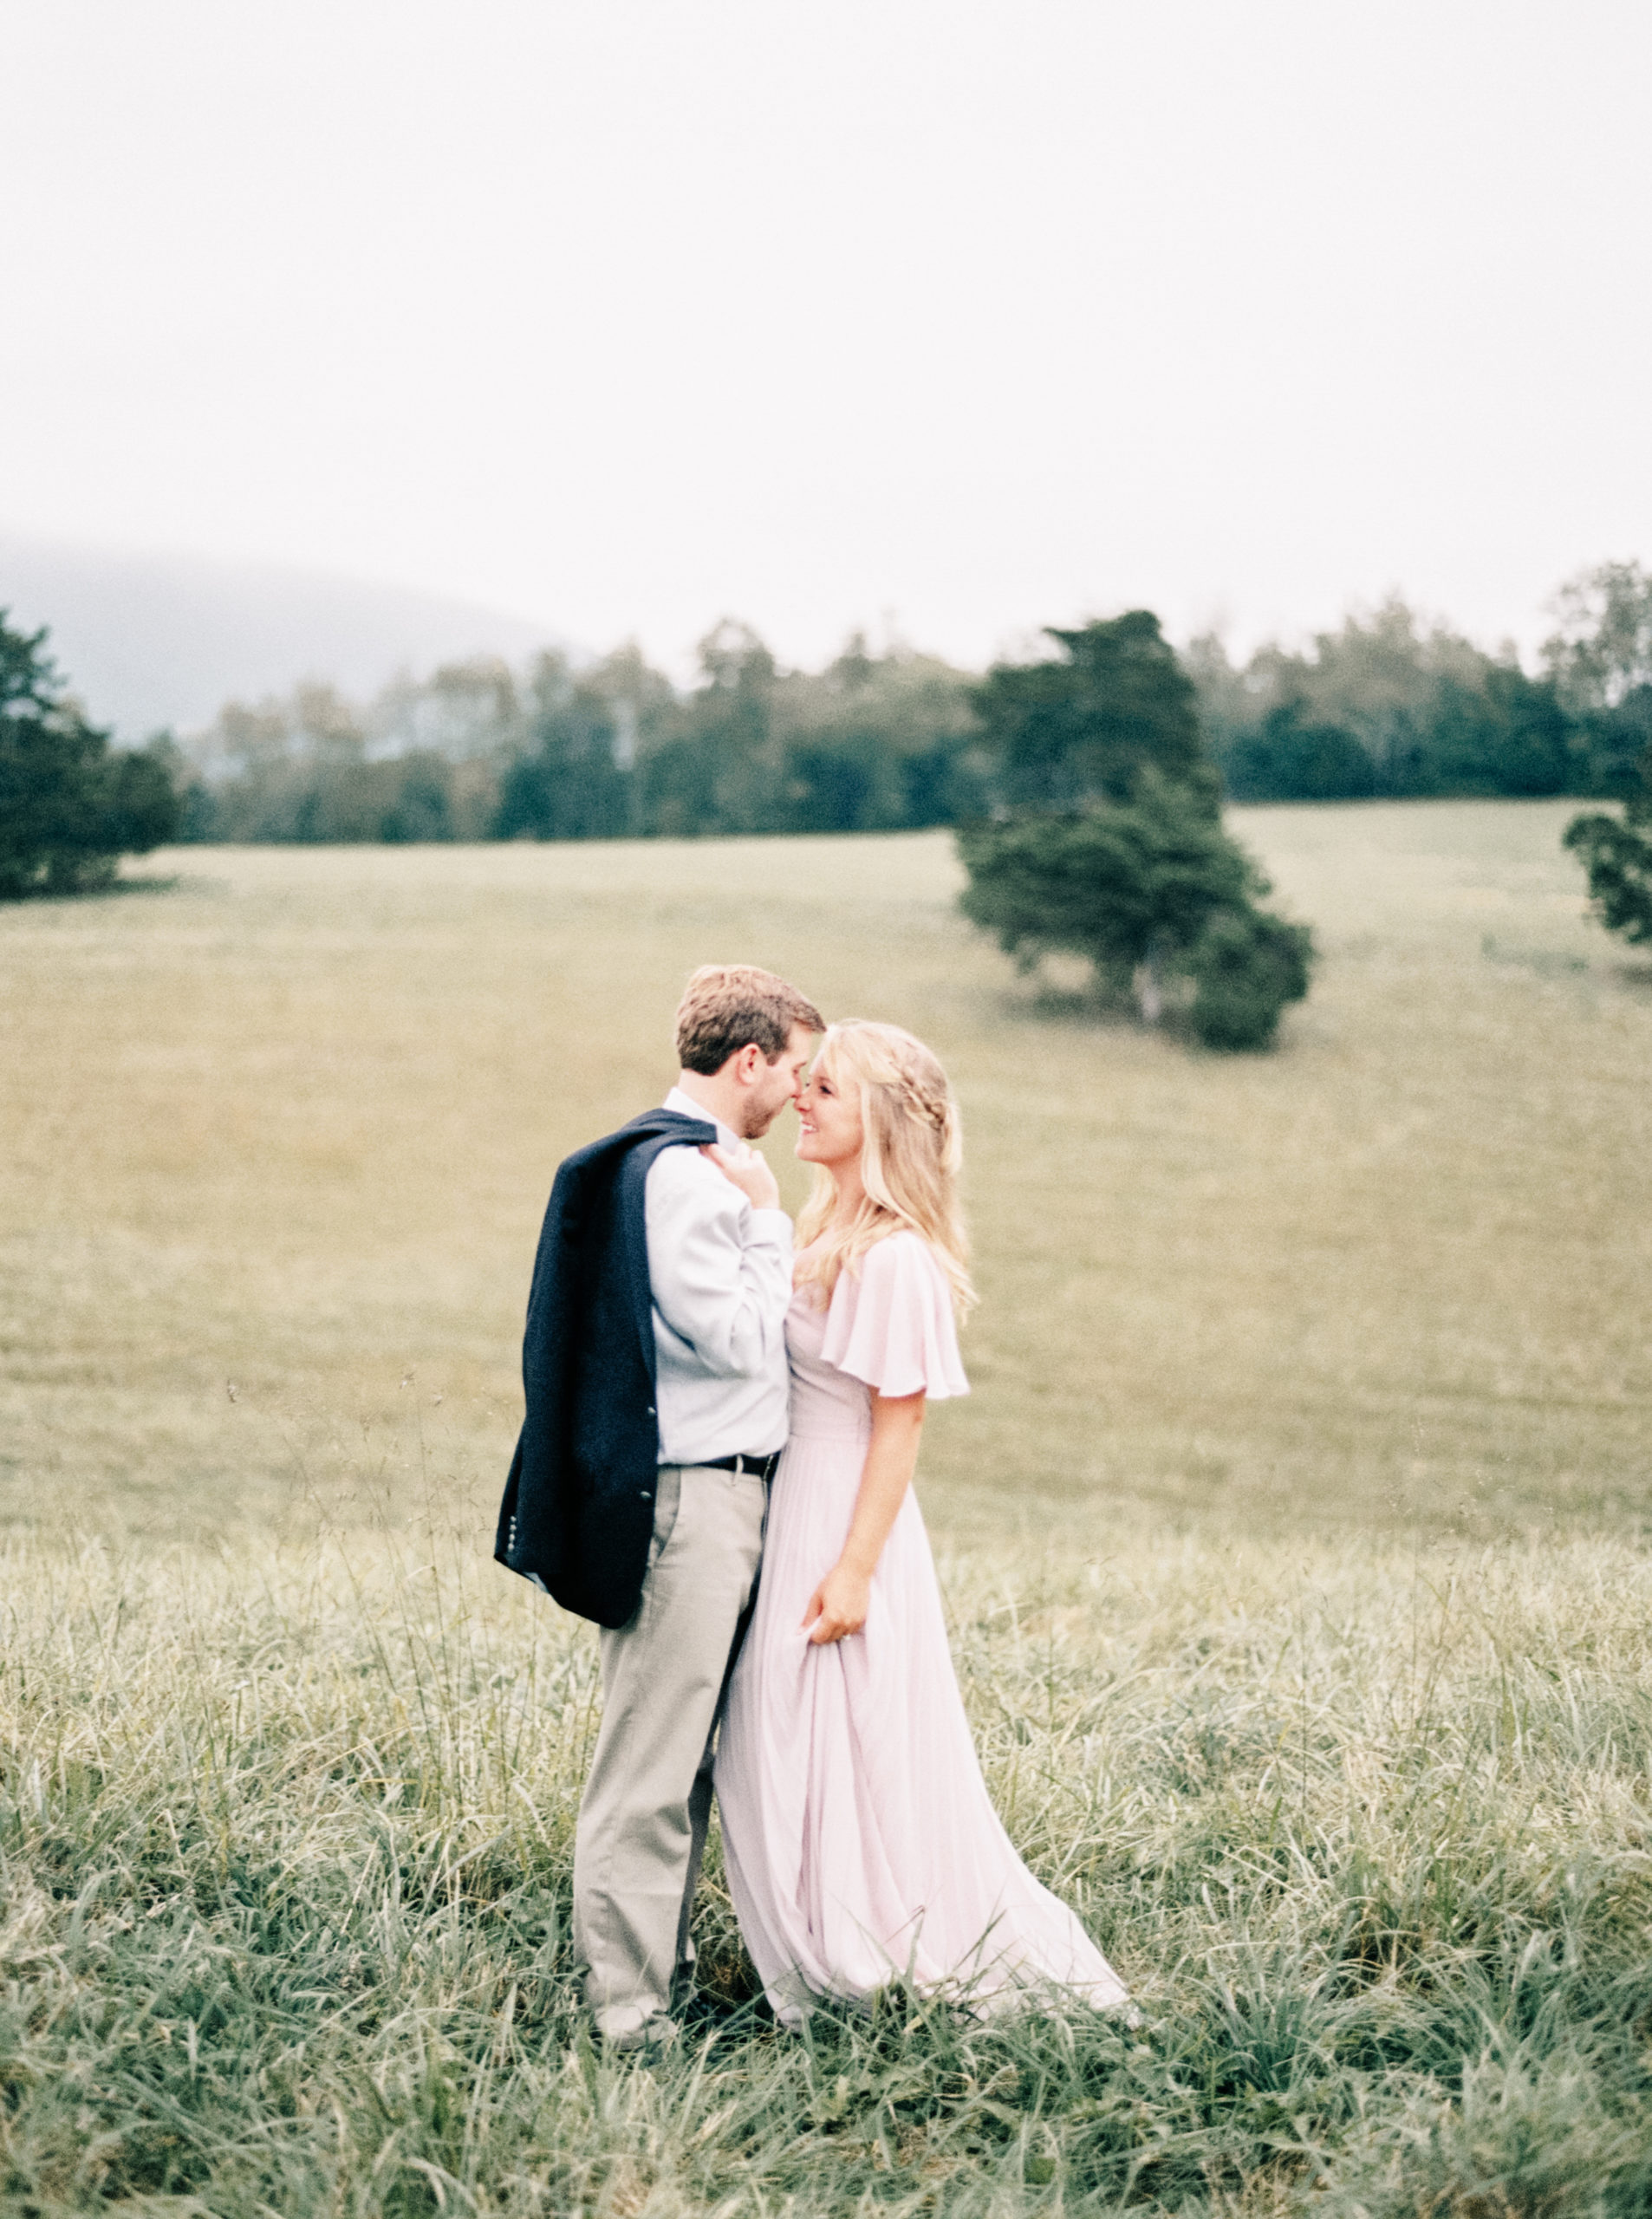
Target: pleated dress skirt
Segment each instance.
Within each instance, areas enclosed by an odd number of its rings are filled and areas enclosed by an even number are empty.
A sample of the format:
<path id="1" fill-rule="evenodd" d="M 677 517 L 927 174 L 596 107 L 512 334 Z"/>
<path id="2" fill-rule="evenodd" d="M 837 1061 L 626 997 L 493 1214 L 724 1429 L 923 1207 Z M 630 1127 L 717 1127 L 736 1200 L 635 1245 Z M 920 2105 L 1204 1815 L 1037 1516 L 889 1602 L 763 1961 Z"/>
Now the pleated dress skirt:
<path id="1" fill-rule="evenodd" d="M 1127 2004 L 1127 1991 L 1071 1910 L 1034 1878 L 1017 1853 L 988 1796 L 953 1669 L 933 1556 L 916 1498 L 909 1490 L 881 1556 L 864 1630 L 834 1644 L 811 1644 L 803 1614 L 846 1541 L 870 1433 L 868 1382 L 827 1359 L 833 1344 L 893 1383 L 881 1391 L 907 1394 L 911 1363 L 881 1361 L 868 1339 L 911 1351 L 896 1288 L 886 1289 L 895 1311 L 867 1332 L 837 1331 L 801 1289 L 787 1320 L 793 1376 L 793 1431 L 774 1483 L 756 1612 L 732 1679 L 715 1770 L 727 1870 L 741 1930 L 776 2014 L 795 2027 L 817 1997 L 863 2000 L 894 1980 L 981 2011 L 1068 1997 L 1101 2009 Z M 949 1393 L 963 1382 L 953 1345 L 953 1380 L 932 1354 L 933 1386 Z"/>

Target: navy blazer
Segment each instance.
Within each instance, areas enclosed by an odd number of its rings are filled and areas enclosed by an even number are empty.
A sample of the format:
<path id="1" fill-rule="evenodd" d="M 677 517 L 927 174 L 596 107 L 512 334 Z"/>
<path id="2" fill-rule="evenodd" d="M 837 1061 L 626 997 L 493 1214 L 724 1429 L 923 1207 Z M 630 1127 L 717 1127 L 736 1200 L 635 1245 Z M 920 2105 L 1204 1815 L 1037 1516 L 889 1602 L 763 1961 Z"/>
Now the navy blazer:
<path id="1" fill-rule="evenodd" d="M 655 1394 L 655 1350 L 646 1235 L 645 1186 L 648 1168 L 663 1148 L 713 1144 L 716 1126 L 662 1109 L 651 1110 L 568 1157 L 557 1169 L 540 1238 L 530 1293 L 523 1357 L 526 1414 L 504 1491 L 496 1539 L 496 1559 L 545 1588 L 563 1607 L 611 1629 L 628 1623 L 638 1605 L 652 1540 L 659 1447 Z"/>

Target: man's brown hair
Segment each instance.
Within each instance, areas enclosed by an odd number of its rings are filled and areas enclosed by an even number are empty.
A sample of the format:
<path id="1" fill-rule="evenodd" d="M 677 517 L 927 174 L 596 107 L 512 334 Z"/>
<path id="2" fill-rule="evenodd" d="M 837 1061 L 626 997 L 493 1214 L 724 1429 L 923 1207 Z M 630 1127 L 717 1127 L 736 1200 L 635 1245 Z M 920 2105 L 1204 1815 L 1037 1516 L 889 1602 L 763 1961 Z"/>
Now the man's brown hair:
<path id="1" fill-rule="evenodd" d="M 771 1064 L 786 1050 L 793 1027 L 801 1026 L 818 1034 L 826 1030 L 823 1016 L 800 992 L 777 975 L 755 966 L 707 965 L 698 969 L 690 979 L 676 1015 L 675 1031 L 680 1067 L 703 1076 L 712 1076 L 745 1045 L 755 1043 Z"/>

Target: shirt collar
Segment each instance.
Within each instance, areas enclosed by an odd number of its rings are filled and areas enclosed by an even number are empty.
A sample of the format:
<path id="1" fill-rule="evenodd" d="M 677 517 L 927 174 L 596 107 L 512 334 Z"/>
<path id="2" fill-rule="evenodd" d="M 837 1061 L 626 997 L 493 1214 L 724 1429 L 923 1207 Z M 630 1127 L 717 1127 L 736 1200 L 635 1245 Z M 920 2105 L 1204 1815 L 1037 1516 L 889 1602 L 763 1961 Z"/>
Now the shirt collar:
<path id="1" fill-rule="evenodd" d="M 673 1085 L 668 1093 L 663 1106 L 667 1110 L 699 1121 L 712 1123 L 716 1129 L 719 1144 L 730 1150 L 738 1152 L 742 1145 L 738 1137 L 722 1121 L 688 1096 L 679 1087 Z"/>

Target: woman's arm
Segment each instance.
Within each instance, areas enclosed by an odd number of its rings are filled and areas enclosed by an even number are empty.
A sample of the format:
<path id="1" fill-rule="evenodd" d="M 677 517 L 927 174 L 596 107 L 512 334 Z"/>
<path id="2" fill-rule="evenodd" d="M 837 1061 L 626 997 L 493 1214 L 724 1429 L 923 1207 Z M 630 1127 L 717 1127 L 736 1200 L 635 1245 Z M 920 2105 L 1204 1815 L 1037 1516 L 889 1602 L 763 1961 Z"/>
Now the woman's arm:
<path id="1" fill-rule="evenodd" d="M 871 1579 L 915 1469 L 926 1401 L 923 1391 L 894 1399 L 872 1391 L 871 1396 L 871 1434 L 849 1532 L 842 1554 L 811 1597 L 803 1624 L 813 1627 L 810 1640 L 816 1644 L 832 1643 L 862 1629 L 868 1613 Z"/>

